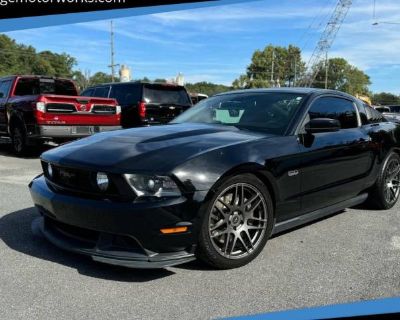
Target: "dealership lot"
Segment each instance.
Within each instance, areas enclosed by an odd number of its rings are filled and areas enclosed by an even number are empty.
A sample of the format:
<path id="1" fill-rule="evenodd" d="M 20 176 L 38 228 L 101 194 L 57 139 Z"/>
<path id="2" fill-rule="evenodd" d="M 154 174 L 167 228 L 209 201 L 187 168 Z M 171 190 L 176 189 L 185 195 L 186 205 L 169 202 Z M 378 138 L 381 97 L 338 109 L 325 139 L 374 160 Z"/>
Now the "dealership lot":
<path id="1" fill-rule="evenodd" d="M 39 237 L 32 234 L 30 224 L 37 214 L 32 205 L 27 185 L 31 179 L 41 171 L 37 155 L 22 159 L 13 156 L 7 143 L 0 145 L 0 319 L 30 318 L 35 319 L 53 318 L 64 319 L 104 319 L 112 317 L 120 319 L 212 318 L 361 300 L 400 295 L 400 204 L 388 211 L 373 211 L 362 208 L 350 209 L 326 219 L 272 238 L 262 253 L 254 262 L 242 268 L 225 271 L 211 270 L 196 262 L 163 270 L 132 270 L 94 263 L 87 258 L 60 251 Z"/>

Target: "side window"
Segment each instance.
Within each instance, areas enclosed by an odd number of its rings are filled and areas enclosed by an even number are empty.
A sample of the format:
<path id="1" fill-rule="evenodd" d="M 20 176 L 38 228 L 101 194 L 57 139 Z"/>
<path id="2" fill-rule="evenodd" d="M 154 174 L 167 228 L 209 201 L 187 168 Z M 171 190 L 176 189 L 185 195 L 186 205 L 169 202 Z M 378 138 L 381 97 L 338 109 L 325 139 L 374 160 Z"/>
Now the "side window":
<path id="1" fill-rule="evenodd" d="M 108 98 L 109 90 L 109 86 L 105 86 L 103 87 L 97 87 L 94 91 L 94 92 L 93 96 L 95 97 Z"/>
<path id="2" fill-rule="evenodd" d="M 321 118 L 326 118 L 335 119 L 339 121 L 342 129 L 347 129 L 354 128 L 358 127 L 358 118 L 356 110 L 354 104 L 350 101 L 345 99 L 333 97 L 323 97 L 316 100 L 312 105 L 309 111 L 309 115 L 310 119 Z"/>
<path id="3" fill-rule="evenodd" d="M 363 102 L 359 100 L 358 100 L 356 104 L 359 112 L 362 125 L 365 125 L 369 123 L 366 108 L 367 110 L 368 105 Z"/>
<path id="4" fill-rule="evenodd" d="M 85 90 L 80 94 L 80 96 L 84 96 L 89 97 L 93 96 L 94 90 L 94 88 L 90 88 Z"/>
<path id="5" fill-rule="evenodd" d="M 8 96 L 10 88 L 12 83 L 11 80 L 7 80 L 0 82 L 0 99 L 6 98 Z"/>
<path id="6" fill-rule="evenodd" d="M 132 105 L 142 100 L 141 93 L 141 86 L 137 85 L 127 84 L 121 84 L 117 85 L 113 85 L 110 94 L 110 98 L 115 98 L 121 106 L 122 105 Z"/>
<path id="7" fill-rule="evenodd" d="M 386 121 L 384 117 L 380 112 L 369 106 L 365 106 L 366 111 L 368 120 L 368 123 L 372 124 L 377 123 L 385 122 Z"/>

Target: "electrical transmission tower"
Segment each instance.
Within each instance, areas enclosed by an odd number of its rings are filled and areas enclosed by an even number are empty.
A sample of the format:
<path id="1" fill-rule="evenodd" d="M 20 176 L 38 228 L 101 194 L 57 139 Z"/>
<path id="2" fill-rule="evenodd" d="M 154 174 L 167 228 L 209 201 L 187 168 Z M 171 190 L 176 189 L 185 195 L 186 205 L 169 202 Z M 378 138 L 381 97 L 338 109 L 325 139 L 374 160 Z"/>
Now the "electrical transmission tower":
<path id="1" fill-rule="evenodd" d="M 302 86 L 307 87 L 311 87 L 318 73 L 322 67 L 322 62 L 326 57 L 341 26 L 352 4 L 352 0 L 339 0 L 337 5 L 329 20 L 307 65 L 305 77 L 301 82 Z"/>

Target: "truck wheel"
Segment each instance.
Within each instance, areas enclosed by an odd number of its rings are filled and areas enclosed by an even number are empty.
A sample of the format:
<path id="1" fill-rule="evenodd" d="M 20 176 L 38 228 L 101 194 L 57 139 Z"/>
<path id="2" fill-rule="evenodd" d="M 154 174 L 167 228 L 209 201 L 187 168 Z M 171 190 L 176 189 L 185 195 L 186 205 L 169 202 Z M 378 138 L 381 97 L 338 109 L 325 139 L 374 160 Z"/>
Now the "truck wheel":
<path id="1" fill-rule="evenodd" d="M 399 198 L 400 192 L 400 157 L 396 152 L 391 152 L 385 161 L 379 174 L 378 180 L 370 193 L 370 201 L 371 205 L 377 209 L 384 210 L 390 209 L 395 205 Z"/>
<path id="2" fill-rule="evenodd" d="M 27 148 L 28 150 L 27 143 L 26 132 L 22 125 L 18 124 L 17 125 L 13 127 L 11 133 L 12 147 L 14 152 L 19 156 L 21 156 L 27 153 Z"/>

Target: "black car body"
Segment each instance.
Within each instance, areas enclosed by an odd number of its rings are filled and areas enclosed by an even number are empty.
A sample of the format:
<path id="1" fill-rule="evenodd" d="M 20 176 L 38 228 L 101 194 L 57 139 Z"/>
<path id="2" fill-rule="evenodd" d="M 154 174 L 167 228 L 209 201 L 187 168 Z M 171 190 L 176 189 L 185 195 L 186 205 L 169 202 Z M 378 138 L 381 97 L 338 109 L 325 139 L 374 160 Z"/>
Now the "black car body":
<path id="1" fill-rule="evenodd" d="M 135 82 L 114 83 L 103 84 L 88 88 L 81 93 L 85 96 L 112 98 L 117 100 L 122 109 L 121 119 L 121 123 L 124 128 L 128 128 L 152 125 L 165 124 L 172 120 L 177 116 L 192 106 L 191 100 L 184 86 L 166 83 L 155 83 L 139 81 Z"/>
<path id="2" fill-rule="evenodd" d="M 219 268 L 237 267 L 248 262 L 258 254 L 270 235 L 364 202 L 370 194 L 379 207 L 388 208 L 395 204 L 400 192 L 397 180 L 400 175 L 400 126 L 388 121 L 379 113 L 351 96 L 339 92 L 314 89 L 277 89 L 247 90 L 217 95 L 201 102 L 168 125 L 133 129 L 96 135 L 44 153 L 42 159 L 44 174 L 34 179 L 30 185 L 31 195 L 42 216 L 39 225 L 45 236 L 61 248 L 89 255 L 98 261 L 134 267 L 162 267 L 186 262 L 197 256 Z M 159 184 L 158 195 L 145 190 L 155 181 Z M 105 191 L 100 190 L 103 172 L 110 182 Z M 394 192 L 390 203 L 383 202 L 383 197 Z M 252 203 L 257 195 L 258 208 Z M 222 254 L 224 245 L 230 254 Z M 248 234 L 250 240 L 244 240 L 244 233 Z"/>

